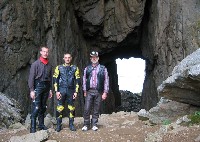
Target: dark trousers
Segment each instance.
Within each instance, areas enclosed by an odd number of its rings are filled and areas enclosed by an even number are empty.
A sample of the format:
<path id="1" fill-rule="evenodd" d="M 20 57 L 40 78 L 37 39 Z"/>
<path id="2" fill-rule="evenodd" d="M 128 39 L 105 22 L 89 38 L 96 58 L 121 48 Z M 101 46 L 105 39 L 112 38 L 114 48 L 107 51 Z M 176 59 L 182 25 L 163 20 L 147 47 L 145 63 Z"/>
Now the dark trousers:
<path id="1" fill-rule="evenodd" d="M 75 113 L 74 98 L 73 100 L 74 89 L 62 88 L 60 88 L 61 98 L 60 100 L 57 100 L 57 110 L 56 114 L 57 118 L 62 118 L 64 108 L 65 102 L 67 102 L 69 111 L 69 118 L 74 118 Z"/>
<path id="2" fill-rule="evenodd" d="M 50 83 L 48 82 L 37 82 L 35 86 L 35 98 L 36 99 L 32 100 L 32 110 L 31 119 L 36 119 L 37 115 L 39 119 L 39 117 L 42 117 L 44 118 L 44 113 L 46 112 L 47 106 L 47 100 L 49 95 L 50 87 Z"/>
<path id="3" fill-rule="evenodd" d="M 84 125 L 89 126 L 90 124 L 90 112 L 92 112 L 92 126 L 96 125 L 96 124 L 98 121 L 99 116 L 100 112 L 100 109 L 102 98 L 101 94 L 96 90 L 93 90 L 91 89 L 87 91 L 87 96 L 85 98 L 84 117 L 83 115 L 84 119 Z"/>

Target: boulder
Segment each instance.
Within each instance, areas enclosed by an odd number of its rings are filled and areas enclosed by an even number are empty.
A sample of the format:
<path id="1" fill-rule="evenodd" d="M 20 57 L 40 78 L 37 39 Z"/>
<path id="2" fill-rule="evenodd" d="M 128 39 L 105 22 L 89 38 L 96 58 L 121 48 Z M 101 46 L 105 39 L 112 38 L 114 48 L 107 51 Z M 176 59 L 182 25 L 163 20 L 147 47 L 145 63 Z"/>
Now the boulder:
<path id="1" fill-rule="evenodd" d="M 18 106 L 15 100 L 13 99 L 11 99 L 6 96 L 2 93 L 0 91 L 0 128 L 7 128 L 11 125 L 18 122 L 22 122 L 23 121 L 22 114 L 21 110 L 16 106 Z"/>
<path id="2" fill-rule="evenodd" d="M 45 140 L 47 140 L 47 139 L 49 136 L 49 134 L 47 130 L 42 130 L 35 133 L 32 133 L 20 136 L 14 136 L 10 138 L 10 142 L 41 142 Z"/>
<path id="3" fill-rule="evenodd" d="M 189 55 L 180 62 L 173 70 L 171 76 L 168 77 L 157 89 L 159 96 L 160 96 L 173 100 L 180 102 L 186 103 L 198 106 L 200 106 L 200 93 L 199 95 L 200 89 L 200 49 L 197 49 L 196 51 Z"/>

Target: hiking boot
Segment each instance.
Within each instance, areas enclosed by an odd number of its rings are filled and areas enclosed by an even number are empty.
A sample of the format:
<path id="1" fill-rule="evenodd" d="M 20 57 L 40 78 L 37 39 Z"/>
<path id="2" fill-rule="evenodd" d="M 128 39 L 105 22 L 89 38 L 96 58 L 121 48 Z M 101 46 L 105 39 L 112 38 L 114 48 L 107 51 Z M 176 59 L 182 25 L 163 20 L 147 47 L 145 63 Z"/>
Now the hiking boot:
<path id="1" fill-rule="evenodd" d="M 39 125 L 38 128 L 40 130 L 47 130 L 48 128 L 44 125 Z"/>
<path id="2" fill-rule="evenodd" d="M 38 117 L 39 124 L 38 127 L 39 130 L 47 130 L 48 129 L 44 124 L 44 114 L 40 114 Z"/>
<path id="3" fill-rule="evenodd" d="M 35 118 L 31 118 L 31 122 L 30 133 L 35 133 L 36 131 L 36 119 Z"/>
<path id="4" fill-rule="evenodd" d="M 62 121 L 62 118 L 57 118 L 57 126 L 55 130 L 55 131 L 60 132 L 61 131 L 62 123 L 61 125 Z"/>
<path id="5" fill-rule="evenodd" d="M 71 131 L 76 131 L 76 128 L 74 126 L 74 118 L 69 118 L 69 127 Z"/>

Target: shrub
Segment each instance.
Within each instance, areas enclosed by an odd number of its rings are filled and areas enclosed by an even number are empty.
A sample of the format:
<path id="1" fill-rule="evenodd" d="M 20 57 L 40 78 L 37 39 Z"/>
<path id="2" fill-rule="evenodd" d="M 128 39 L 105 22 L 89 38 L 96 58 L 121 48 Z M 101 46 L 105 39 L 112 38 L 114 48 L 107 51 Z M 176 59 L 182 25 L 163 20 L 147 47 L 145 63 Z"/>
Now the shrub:
<path id="1" fill-rule="evenodd" d="M 189 120 L 190 118 L 191 120 L 189 123 L 193 125 L 194 124 L 200 124 L 200 111 L 196 111 L 195 113 L 188 116 Z"/>
<path id="2" fill-rule="evenodd" d="M 171 124 L 171 121 L 167 119 L 165 120 L 163 120 L 162 123 L 163 125 L 167 125 Z"/>

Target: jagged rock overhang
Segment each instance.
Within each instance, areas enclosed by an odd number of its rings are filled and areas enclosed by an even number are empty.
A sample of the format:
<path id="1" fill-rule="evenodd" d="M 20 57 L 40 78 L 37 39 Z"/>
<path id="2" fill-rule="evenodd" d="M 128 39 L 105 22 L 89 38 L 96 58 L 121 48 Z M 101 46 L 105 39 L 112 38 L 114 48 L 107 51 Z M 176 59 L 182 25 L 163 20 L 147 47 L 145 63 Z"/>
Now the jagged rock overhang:
<path id="1" fill-rule="evenodd" d="M 100 53 L 100 62 L 104 64 L 108 63 L 106 62 L 111 62 L 116 60 L 118 58 L 125 58 L 127 59 L 132 57 L 136 58 L 140 58 L 144 59 L 140 45 L 141 33 L 141 27 L 136 27 L 135 30 L 134 30 L 129 34 L 127 36 L 123 41 L 119 43 L 115 42 L 109 42 L 109 41 L 105 43 L 105 42 L 98 41 L 97 39 L 93 39 L 85 37 L 87 39 L 85 40 L 90 40 L 90 43 L 93 45 L 91 46 L 96 48 Z M 109 47 L 110 48 L 105 48 L 105 47 Z M 99 42 L 94 42 L 97 41 Z"/>

